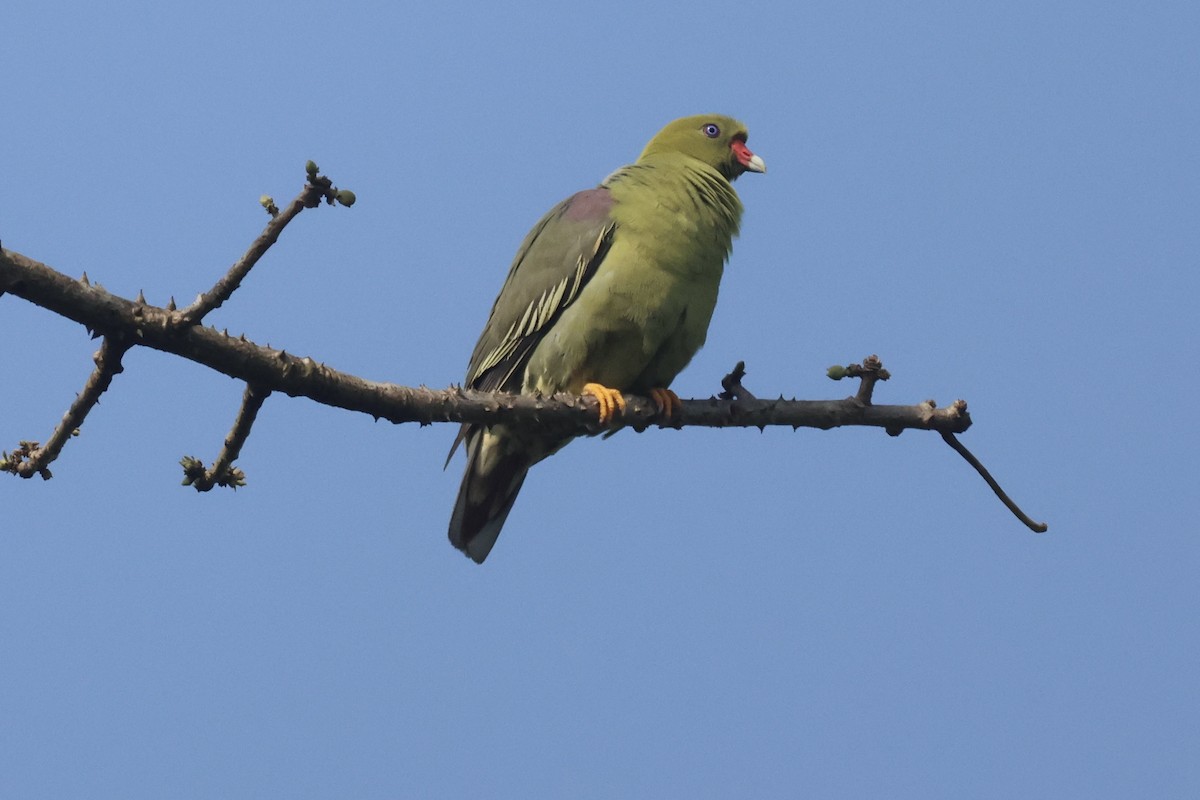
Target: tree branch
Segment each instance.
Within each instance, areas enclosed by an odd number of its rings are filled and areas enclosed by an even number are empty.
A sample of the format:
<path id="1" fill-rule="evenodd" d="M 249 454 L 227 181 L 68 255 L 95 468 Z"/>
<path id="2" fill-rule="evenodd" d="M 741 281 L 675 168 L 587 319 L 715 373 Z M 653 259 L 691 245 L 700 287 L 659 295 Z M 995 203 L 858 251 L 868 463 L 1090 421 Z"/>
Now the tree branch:
<path id="1" fill-rule="evenodd" d="M 13 251 L 0 250 L 0 288 L 109 336 L 179 356 L 263 388 L 400 423 L 463 422 L 492 425 L 501 417 L 513 424 L 539 424 L 565 434 L 595 432 L 596 404 L 595 398 L 561 395 L 549 398 L 520 395 L 493 394 L 455 388 L 439 390 L 372 381 L 333 369 L 308 357 L 300 357 L 204 326 L 191 326 L 180 320 L 180 312 L 117 297 L 98 285 L 82 283 Z M 677 426 L 732 427 L 759 427 L 781 425 L 827 429 L 847 425 L 864 425 L 896 430 L 914 428 L 962 433 L 971 424 L 964 405 L 937 409 L 926 403 L 910 406 L 881 406 L 864 404 L 858 400 L 712 399 L 683 401 Z M 657 407 L 646 398 L 628 395 L 628 407 L 620 422 L 641 429 L 657 422 Z"/>
<path id="2" fill-rule="evenodd" d="M 0 296 L 12 294 L 79 323 L 104 338 L 93 376 L 44 447 L 24 440 L 15 452 L 0 457 L 0 469 L 27 476 L 51 477 L 47 468 L 121 368 L 121 357 L 129 347 L 143 346 L 180 356 L 248 383 L 241 411 L 215 464 L 207 471 L 198 459 L 184 457 L 185 481 L 203 492 L 215 485 L 243 485 L 245 476 L 233 465 L 265 397 L 276 391 L 399 423 L 416 422 L 422 425 L 438 422 L 532 426 L 551 434 L 569 436 L 609 432 L 625 426 L 640 430 L 662 422 L 658 405 L 652 399 L 626 394 L 626 410 L 610 425 L 601 428 L 597 422 L 598 402 L 591 396 L 557 395 L 552 397 L 485 393 L 453 387 L 441 390 L 376 382 L 341 372 L 307 357 L 298 357 L 198 324 L 210 311 L 222 305 L 300 211 L 327 202 L 350 206 L 356 201 L 352 192 L 337 189 L 308 162 L 306 187 L 281 213 L 269 196 L 261 201 L 273 218 L 248 250 L 213 287 L 181 312 L 171 300 L 165 308 L 147 304 L 141 292 L 134 301 L 110 293 L 84 276 L 78 281 L 19 253 L 0 248 Z M 964 400 L 939 409 L 932 400 L 914 405 L 875 405 L 872 398 L 875 384 L 890 377 L 877 356 L 869 356 L 863 363 L 829 368 L 830 378 L 855 377 L 862 381 L 855 396 L 839 400 L 759 400 L 741 385 L 746 372 L 741 361 L 723 381 L 720 398 L 685 400 L 669 421 L 669 427 L 806 427 L 875 426 L 894 436 L 906 429 L 936 430 L 973 465 L 1007 506 L 1035 531 L 1046 527 L 1028 519 L 1004 493 L 978 461 L 953 437 L 972 425 Z"/>
<path id="3" fill-rule="evenodd" d="M 197 325 L 209 312 L 218 308 L 230 298 L 253 267 L 277 240 L 288 224 L 304 209 L 318 207 L 322 199 L 331 205 L 336 201 L 348 206 L 354 203 L 353 193 L 335 188 L 327 177 L 319 175 L 317 166 L 310 160 L 307 165 L 308 182 L 297 197 L 280 212 L 271 197 L 263 196 L 260 201 L 272 218 L 264 230 L 246 252 L 208 292 L 198 295 L 196 301 L 179 313 L 179 325 Z"/>
<path id="4" fill-rule="evenodd" d="M 1008 509 L 1024 524 L 1035 533 L 1045 533 L 1048 529 L 1048 524 L 1036 522 L 1026 515 L 1015 502 L 1011 500 L 984 466 L 951 432 L 942 431 L 941 435 L 944 441 L 967 461 L 978 473 Z"/>
<path id="5" fill-rule="evenodd" d="M 0 471 L 7 471 L 27 479 L 36 474 L 46 480 L 53 476 L 47 466 L 57 458 L 68 439 L 75 435 L 89 412 L 99 403 L 100 396 L 106 391 L 115 375 L 123 371 L 122 359 L 129 346 L 107 336 L 93 357 L 96 366 L 85 385 L 43 447 L 33 441 L 21 441 L 14 453 L 0 453 Z"/>
<path id="6" fill-rule="evenodd" d="M 200 460 L 190 456 L 184 456 L 181 460 L 185 475 L 183 485 L 192 485 L 197 491 L 207 492 L 217 485 L 235 488 L 245 485 L 245 473 L 240 469 L 232 466 L 249 435 L 253 424 L 263 403 L 271 393 L 252 384 L 248 384 L 243 396 L 243 400 L 232 430 L 226 438 L 222 449 L 212 468 L 206 470 Z"/>

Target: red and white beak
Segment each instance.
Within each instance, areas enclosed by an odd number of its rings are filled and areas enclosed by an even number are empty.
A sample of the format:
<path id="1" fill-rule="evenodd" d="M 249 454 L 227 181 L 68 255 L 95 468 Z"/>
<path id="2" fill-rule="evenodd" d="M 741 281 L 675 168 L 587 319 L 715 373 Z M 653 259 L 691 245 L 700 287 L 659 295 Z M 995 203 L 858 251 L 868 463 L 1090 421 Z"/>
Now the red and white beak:
<path id="1" fill-rule="evenodd" d="M 751 152 L 748 148 L 745 142 L 740 139 L 736 139 L 731 143 L 730 148 L 738 161 L 746 171 L 761 173 L 766 173 L 766 167 L 763 159 Z"/>

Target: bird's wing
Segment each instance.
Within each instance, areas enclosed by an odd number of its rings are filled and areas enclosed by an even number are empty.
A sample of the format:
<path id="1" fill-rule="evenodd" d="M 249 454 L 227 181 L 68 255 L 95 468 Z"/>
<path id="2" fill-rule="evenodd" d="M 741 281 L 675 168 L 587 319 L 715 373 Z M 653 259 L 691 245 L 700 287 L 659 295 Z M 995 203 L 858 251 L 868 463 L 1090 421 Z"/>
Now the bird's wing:
<path id="1" fill-rule="evenodd" d="M 613 202 L 609 189 L 599 188 L 577 193 L 551 209 L 530 232 L 520 247 L 470 360 L 466 386 L 483 391 L 521 392 L 524 368 L 533 350 L 596 272 L 611 246 L 616 226 L 611 213 Z"/>
<path id="2" fill-rule="evenodd" d="M 482 391 L 521 392 L 524 369 L 535 347 L 596 272 L 611 246 L 616 226 L 611 214 L 613 202 L 610 190 L 602 187 L 580 192 L 556 205 L 531 230 L 520 247 L 470 360 L 464 386 Z M 471 425 L 463 424 L 447 456 L 446 465 L 471 429 Z"/>

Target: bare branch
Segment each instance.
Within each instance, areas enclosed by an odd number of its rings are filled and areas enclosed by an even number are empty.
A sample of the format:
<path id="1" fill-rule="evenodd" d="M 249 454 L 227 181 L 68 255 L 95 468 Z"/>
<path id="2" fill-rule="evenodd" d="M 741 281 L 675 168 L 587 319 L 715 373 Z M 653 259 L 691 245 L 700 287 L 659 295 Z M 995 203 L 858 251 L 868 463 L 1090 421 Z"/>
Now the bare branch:
<path id="1" fill-rule="evenodd" d="M 199 324 L 205 316 L 228 300 L 258 261 L 277 240 L 288 224 L 304 209 L 317 207 L 323 199 L 332 204 L 336 198 L 345 205 L 351 205 L 354 201 L 345 202 L 345 196 L 353 197 L 352 193 L 338 191 L 327 177 L 318 175 L 316 165 L 309 161 L 308 181 L 297 197 L 280 213 L 271 197 L 263 196 L 261 203 L 271 215 L 272 219 L 246 252 L 209 291 L 198 296 L 196 301 L 179 313 L 178 323 L 186 325 Z"/>
<path id="2" fill-rule="evenodd" d="M 989 472 L 975 456 L 950 432 L 942 431 L 942 437 L 946 443 L 963 457 L 983 478 L 996 495 L 1015 516 L 1032 531 L 1036 533 L 1045 533 L 1048 529 L 1048 524 L 1036 522 L 1029 517 L 1009 498 Z"/>
<path id="3" fill-rule="evenodd" d="M 219 455 L 212 468 L 206 470 L 201 461 L 186 455 L 181 461 L 185 475 L 183 485 L 193 485 L 196 490 L 202 492 L 211 490 L 215 485 L 237 487 L 245 485 L 245 475 L 243 471 L 232 466 L 248 437 L 259 410 L 270 392 L 250 384 L 246 388 L 238 415 Z"/>
<path id="4" fill-rule="evenodd" d="M 108 388 L 114 375 L 123 371 L 122 359 L 129 346 L 106 336 L 93 358 L 96 366 L 85 385 L 45 444 L 39 447 L 37 442 L 22 442 L 14 453 L 0 455 L 0 470 L 11 472 L 24 478 L 29 478 L 36 474 L 45 480 L 53 476 L 47 466 L 57 458 L 68 439 L 77 433 L 87 415 L 98 402 L 100 397 Z"/>

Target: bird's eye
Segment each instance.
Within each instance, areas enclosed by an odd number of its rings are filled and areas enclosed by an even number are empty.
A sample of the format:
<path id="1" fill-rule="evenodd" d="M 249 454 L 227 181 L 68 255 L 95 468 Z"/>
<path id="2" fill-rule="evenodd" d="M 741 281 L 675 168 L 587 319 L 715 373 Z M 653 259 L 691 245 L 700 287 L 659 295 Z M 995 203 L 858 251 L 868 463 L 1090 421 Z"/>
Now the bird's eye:
<path id="1" fill-rule="evenodd" d="M 717 138 L 720 134 L 720 128 L 715 124 L 709 123 L 704 125 L 702 129 L 705 135 L 710 138 Z"/>

